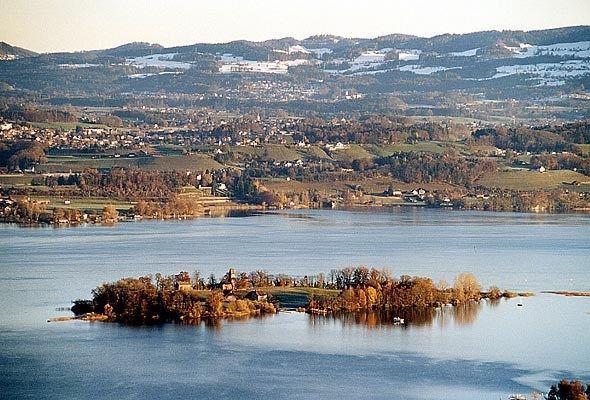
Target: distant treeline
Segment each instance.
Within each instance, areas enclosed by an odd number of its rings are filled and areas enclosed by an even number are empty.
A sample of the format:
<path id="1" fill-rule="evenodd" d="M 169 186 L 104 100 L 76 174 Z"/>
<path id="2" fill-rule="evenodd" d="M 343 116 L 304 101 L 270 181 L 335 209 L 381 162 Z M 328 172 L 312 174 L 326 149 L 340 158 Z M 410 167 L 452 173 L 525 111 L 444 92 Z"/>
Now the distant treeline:
<path id="1" fill-rule="evenodd" d="M 9 119 L 25 122 L 52 123 L 89 123 L 105 125 L 111 127 L 119 127 L 123 125 L 122 119 L 115 115 L 99 115 L 90 120 L 73 111 L 54 108 L 47 110 L 28 107 L 14 107 L 0 111 L 0 115 Z"/>
<path id="2" fill-rule="evenodd" d="M 483 174 L 497 170 L 497 166 L 495 162 L 488 160 L 479 160 L 476 158 L 469 159 L 455 155 L 449 154 L 411 153 L 400 153 L 391 156 L 379 158 L 375 160 L 375 164 L 386 167 L 390 171 L 392 176 L 404 182 L 424 183 L 438 181 L 464 185 L 472 184 Z M 354 162 L 353 167 L 359 168 Z"/>
<path id="3" fill-rule="evenodd" d="M 179 193 L 182 187 L 190 185 L 197 186 L 212 186 L 214 174 L 207 169 L 199 174 L 190 174 L 178 171 L 154 171 L 135 168 L 114 168 L 103 174 L 95 169 L 87 169 L 80 173 L 75 173 L 68 176 L 46 176 L 39 180 L 33 182 L 34 185 L 45 185 L 50 187 L 65 186 L 74 186 L 72 193 L 81 196 L 97 196 L 137 200 L 163 200 L 172 198 Z M 223 179 L 222 173 L 219 179 Z"/>
<path id="4" fill-rule="evenodd" d="M 35 165 L 46 161 L 45 152 L 45 145 L 35 141 L 26 141 L 6 142 L 0 141 L 0 168 L 6 168 L 12 170 L 23 170 L 31 167 Z"/>
<path id="5" fill-rule="evenodd" d="M 585 144 L 590 143 L 590 123 L 586 121 L 562 125 L 538 127 L 534 128 L 518 127 L 512 128 L 502 127 L 488 128 L 476 130 L 473 134 L 473 138 L 480 144 L 488 144 L 503 149 L 510 149 L 521 152 L 536 152 L 534 153 L 546 152 L 577 151 L 575 144 Z"/>

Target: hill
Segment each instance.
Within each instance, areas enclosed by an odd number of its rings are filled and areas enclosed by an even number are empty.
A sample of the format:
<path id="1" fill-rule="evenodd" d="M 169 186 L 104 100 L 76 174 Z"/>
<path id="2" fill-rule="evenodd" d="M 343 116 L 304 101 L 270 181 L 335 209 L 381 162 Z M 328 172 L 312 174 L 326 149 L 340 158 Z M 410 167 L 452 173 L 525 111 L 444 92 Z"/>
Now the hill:
<path id="1" fill-rule="evenodd" d="M 299 115 L 310 113 L 332 114 L 356 112 L 394 113 L 409 115 L 509 119 L 536 117 L 569 120 L 590 117 L 590 111 L 583 101 L 590 86 L 590 26 L 570 27 L 531 31 L 488 31 L 463 34 L 445 34 L 428 38 L 399 34 L 394 34 L 373 38 L 347 38 L 329 35 L 319 35 L 300 40 L 289 37 L 258 42 L 239 40 L 223 43 L 198 43 L 182 46 L 169 47 L 141 42 L 130 43 L 110 49 L 70 53 L 53 53 L 31 58 L 34 53 L 3 44 L 4 59 L 13 59 L 10 63 L 0 61 L 0 90 L 11 90 L 13 96 L 37 95 L 59 105 L 116 107 L 130 99 L 151 99 L 156 92 L 162 105 L 217 107 L 229 110 L 280 109 Z M 514 101 L 525 102 L 515 107 Z"/>
<path id="2" fill-rule="evenodd" d="M 22 48 L 11 45 L 5 42 L 0 42 L 0 60 L 12 60 L 27 57 L 31 57 L 37 55 L 35 52 Z"/>

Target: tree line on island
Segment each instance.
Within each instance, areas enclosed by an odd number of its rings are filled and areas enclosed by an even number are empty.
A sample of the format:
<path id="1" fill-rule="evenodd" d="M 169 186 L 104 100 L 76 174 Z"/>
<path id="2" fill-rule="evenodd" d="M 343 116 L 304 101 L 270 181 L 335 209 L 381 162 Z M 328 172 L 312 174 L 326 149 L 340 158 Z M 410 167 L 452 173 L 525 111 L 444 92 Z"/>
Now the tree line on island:
<path id="1" fill-rule="evenodd" d="M 484 292 L 474 275 L 467 273 L 459 274 L 452 285 L 442 282 L 435 284 L 431 278 L 402 276 L 396 280 L 387 270 L 370 269 L 363 266 L 354 268 L 333 269 L 328 275 L 321 273 L 314 276 L 294 277 L 282 274 L 272 275 L 262 269 L 247 273 L 238 273 L 232 268 L 218 281 L 213 274 L 206 279 L 197 271 L 191 276 L 187 271 L 171 276 L 160 275 L 121 279 L 112 283 L 104 283 L 92 291 L 92 300 L 75 300 L 72 312 L 93 319 L 99 319 L 136 325 L 153 324 L 169 322 L 180 323 L 196 323 L 203 319 L 242 317 L 276 313 L 283 303 L 310 313 L 323 313 L 386 311 L 395 314 L 395 310 L 432 309 L 446 304 L 459 305 L 478 301 L 484 298 L 495 300 L 505 297 L 513 297 L 517 294 L 492 287 Z M 294 304 L 291 296 L 300 296 L 303 292 L 306 298 Z"/>
<path id="2" fill-rule="evenodd" d="M 552 385 L 550 389 L 545 398 L 548 400 L 590 400 L 590 382 L 585 387 L 582 382 L 575 380 L 570 381 L 566 379 L 563 379 L 557 384 Z"/>

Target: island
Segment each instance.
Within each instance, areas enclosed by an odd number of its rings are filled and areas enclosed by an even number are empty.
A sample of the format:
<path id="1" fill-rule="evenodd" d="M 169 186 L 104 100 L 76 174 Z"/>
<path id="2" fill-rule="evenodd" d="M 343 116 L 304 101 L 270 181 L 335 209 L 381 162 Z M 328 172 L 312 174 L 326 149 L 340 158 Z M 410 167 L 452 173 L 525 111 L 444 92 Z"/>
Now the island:
<path id="1" fill-rule="evenodd" d="M 530 293 L 515 293 L 501 290 L 494 286 L 484 291 L 474 275 L 467 273 L 458 274 L 451 286 L 444 281 L 437 284 L 430 278 L 405 276 L 394 279 L 388 271 L 361 266 L 354 268 L 349 267 L 312 276 L 296 277 L 285 275 L 272 275 L 263 270 L 239 273 L 232 267 L 219 281 L 211 274 L 206 281 L 197 270 L 192 276 L 186 271 L 170 276 L 159 275 L 134 278 L 124 278 L 112 283 L 103 283 L 92 291 L 92 300 L 75 300 L 71 311 L 80 319 L 114 322 L 131 325 L 144 325 L 168 323 L 196 324 L 204 320 L 213 320 L 225 318 L 240 318 L 273 314 L 282 309 L 302 311 L 312 314 L 331 314 L 376 311 L 386 311 L 396 323 L 406 323 L 399 315 L 406 315 L 408 310 L 431 309 L 448 305 L 456 306 L 485 299 L 496 301 L 501 298 L 530 295 Z"/>

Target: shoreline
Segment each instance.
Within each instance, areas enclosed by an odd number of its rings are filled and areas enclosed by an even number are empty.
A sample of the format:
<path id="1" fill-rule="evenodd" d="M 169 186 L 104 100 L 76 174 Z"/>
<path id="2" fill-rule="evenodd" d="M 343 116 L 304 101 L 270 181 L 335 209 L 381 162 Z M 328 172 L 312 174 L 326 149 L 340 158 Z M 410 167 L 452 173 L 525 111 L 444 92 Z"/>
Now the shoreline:
<path id="1" fill-rule="evenodd" d="M 542 291 L 539 293 L 556 295 L 568 297 L 590 297 L 590 291 L 566 291 L 553 290 L 549 291 Z"/>
<path id="2" fill-rule="evenodd" d="M 410 204 L 406 205 L 386 205 L 382 206 L 370 205 L 360 205 L 331 208 L 326 207 L 318 208 L 309 207 L 293 208 L 272 208 L 249 204 L 238 207 L 225 207 L 221 209 L 211 210 L 198 216 L 190 216 L 186 215 L 175 217 L 158 218 L 154 217 L 130 218 L 122 218 L 115 222 L 85 221 L 65 223 L 39 222 L 32 223 L 28 222 L 8 221 L 0 218 L 0 225 L 13 225 L 24 228 L 52 227 L 57 228 L 71 228 L 85 226 L 99 226 L 112 227 L 122 223 L 135 223 L 145 221 L 189 221 L 207 218 L 236 218 L 253 215 L 278 214 L 282 212 L 314 211 L 364 212 L 386 213 L 392 210 L 418 209 L 423 210 L 437 210 L 448 212 L 469 213 L 495 215 L 510 215 L 529 216 L 533 215 L 546 216 L 590 216 L 590 211 L 547 212 L 523 211 L 496 211 L 472 209 L 462 209 L 446 207 L 436 207 Z"/>

